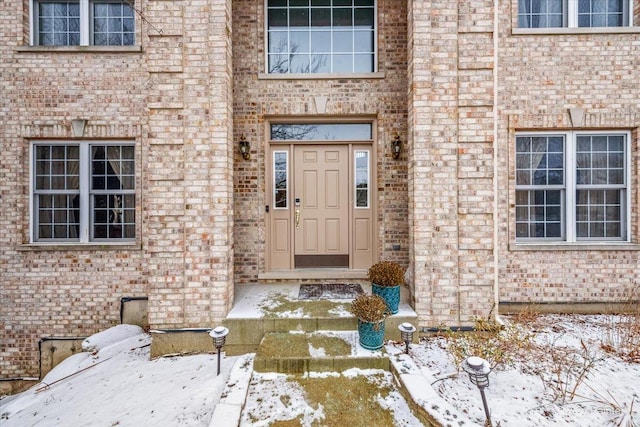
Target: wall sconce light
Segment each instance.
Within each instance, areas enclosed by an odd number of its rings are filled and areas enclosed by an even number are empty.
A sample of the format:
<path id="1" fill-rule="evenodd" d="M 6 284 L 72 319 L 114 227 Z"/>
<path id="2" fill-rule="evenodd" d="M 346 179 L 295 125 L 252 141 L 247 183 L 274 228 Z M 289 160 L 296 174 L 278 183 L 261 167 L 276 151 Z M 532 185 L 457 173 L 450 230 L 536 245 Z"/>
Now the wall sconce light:
<path id="1" fill-rule="evenodd" d="M 401 334 L 401 338 L 405 344 L 405 353 L 408 354 L 409 352 L 409 346 L 413 339 L 413 336 L 416 331 L 416 327 L 410 323 L 406 322 L 399 325 L 398 328 Z"/>
<path id="2" fill-rule="evenodd" d="M 72 132 L 74 137 L 82 137 L 84 133 L 85 126 L 87 122 L 87 120 L 83 119 L 75 119 L 71 121 L 72 127 Z"/>
<path id="3" fill-rule="evenodd" d="M 245 160 L 249 160 L 250 158 L 250 143 L 246 140 L 244 135 L 242 135 L 239 142 L 239 150 Z"/>
<path id="4" fill-rule="evenodd" d="M 209 334 L 213 341 L 214 346 L 217 352 L 217 375 L 221 374 L 220 373 L 220 368 L 221 350 L 225 343 L 227 335 L 229 334 L 229 329 L 223 326 L 219 326 L 211 330 Z"/>
<path id="5" fill-rule="evenodd" d="M 392 142 L 392 151 L 393 157 L 394 159 L 398 159 L 402 150 L 402 142 L 399 135 L 397 134 L 396 134 L 393 141 Z"/>
<path id="6" fill-rule="evenodd" d="M 462 364 L 462 369 L 467 373 L 472 384 L 477 386 L 480 392 L 483 404 L 486 420 L 485 425 L 491 427 L 492 423 L 484 391 L 485 388 L 489 386 L 489 374 L 491 370 L 489 364 L 489 362 L 482 358 L 474 356 L 471 356 L 464 360 Z"/>

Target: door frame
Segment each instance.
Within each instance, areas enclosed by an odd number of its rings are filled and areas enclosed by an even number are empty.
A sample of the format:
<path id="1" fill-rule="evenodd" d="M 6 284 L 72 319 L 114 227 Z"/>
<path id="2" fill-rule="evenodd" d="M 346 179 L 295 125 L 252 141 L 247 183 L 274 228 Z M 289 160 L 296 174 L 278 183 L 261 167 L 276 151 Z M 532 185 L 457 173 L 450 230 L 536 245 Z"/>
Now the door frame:
<path id="1" fill-rule="evenodd" d="M 295 253 L 294 218 L 295 212 L 293 188 L 294 160 L 294 150 L 297 145 L 344 145 L 348 146 L 348 214 L 349 240 L 348 244 L 349 260 L 348 270 L 364 270 L 375 261 L 377 254 L 377 241 L 376 237 L 378 228 L 377 203 L 377 176 L 376 121 L 372 118 L 337 118 L 333 119 L 287 118 L 273 118 L 265 121 L 265 169 L 265 205 L 264 216 L 265 238 L 265 272 L 305 271 L 309 268 L 295 268 L 294 257 Z M 372 139 L 366 140 L 270 140 L 271 125 L 283 123 L 302 124 L 338 124 L 351 123 L 371 125 Z M 355 212 L 364 210 L 355 207 L 355 185 L 354 159 L 356 150 L 365 150 L 369 152 L 369 186 L 368 231 L 366 237 L 369 246 L 369 250 L 356 252 L 356 242 L 363 237 L 362 226 L 357 237 L 356 219 L 363 217 Z M 274 194 L 273 179 L 274 151 L 287 153 L 288 158 L 287 171 L 290 181 L 287 196 L 287 214 L 274 211 Z M 285 243 L 281 243 L 280 255 L 272 253 L 275 234 L 286 232 L 288 233 Z M 280 215 L 282 226 L 275 227 L 275 215 Z M 324 270 L 331 270 L 331 267 L 320 267 Z M 338 271 L 346 269 L 337 267 Z"/>

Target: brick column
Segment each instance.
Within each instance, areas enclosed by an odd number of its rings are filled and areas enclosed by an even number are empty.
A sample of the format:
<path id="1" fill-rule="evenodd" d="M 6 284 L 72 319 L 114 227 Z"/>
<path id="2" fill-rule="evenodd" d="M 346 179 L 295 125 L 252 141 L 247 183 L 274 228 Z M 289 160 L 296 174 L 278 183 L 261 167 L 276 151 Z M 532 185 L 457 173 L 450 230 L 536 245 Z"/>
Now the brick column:
<path id="1" fill-rule="evenodd" d="M 491 2 L 454 1 L 436 2 L 411 1 L 409 13 L 409 70 L 410 74 L 409 123 L 412 150 L 409 173 L 412 250 L 415 306 L 423 325 L 457 325 L 470 323 L 473 316 L 485 316 L 493 305 L 493 190 L 493 33 L 493 11 Z"/>
<path id="2" fill-rule="evenodd" d="M 146 160 L 144 199 L 145 205 L 145 228 L 144 243 L 146 259 L 145 268 L 149 278 L 149 320 L 152 328 L 212 327 L 226 316 L 233 299 L 232 249 L 233 245 L 232 177 L 233 161 L 231 82 L 231 0 L 212 0 L 173 2 L 149 0 L 147 17 L 163 34 L 157 34 L 150 30 L 147 49 L 149 80 L 149 133 L 145 148 Z"/>

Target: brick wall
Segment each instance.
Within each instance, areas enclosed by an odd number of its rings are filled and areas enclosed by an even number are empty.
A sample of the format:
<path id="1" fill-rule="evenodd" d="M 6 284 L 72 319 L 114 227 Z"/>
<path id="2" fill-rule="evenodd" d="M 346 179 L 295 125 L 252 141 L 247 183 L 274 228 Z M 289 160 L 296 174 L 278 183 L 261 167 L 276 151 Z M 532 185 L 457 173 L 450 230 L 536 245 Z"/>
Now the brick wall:
<path id="1" fill-rule="evenodd" d="M 515 133 L 519 130 L 589 129 L 599 130 L 612 129 L 632 130 L 631 153 L 631 222 L 632 244 L 638 244 L 640 240 L 637 224 L 639 211 L 638 146 L 637 128 L 640 123 L 640 110 L 638 104 L 640 77 L 637 71 L 640 58 L 640 45 L 637 34 L 603 34 L 511 35 L 509 15 L 515 13 L 517 1 L 501 2 L 501 28 L 499 68 L 500 115 L 499 120 L 499 188 L 505 190 L 498 193 L 500 236 L 497 248 L 500 254 L 500 300 L 508 302 L 624 302 L 630 297 L 633 284 L 638 281 L 640 254 L 635 246 L 594 248 L 585 246 L 582 250 L 546 250 L 530 248 L 521 251 L 515 246 L 514 173 L 514 147 Z M 585 113 L 583 126 L 576 126 L 570 120 L 568 108 L 582 107 Z M 638 2 L 634 2 L 636 17 L 638 13 Z"/>
<path id="2" fill-rule="evenodd" d="M 2 136 L 0 187 L 3 208 L 0 213 L 0 287 L 2 299 L 0 310 L 0 369 L 3 378 L 38 375 L 38 341 L 43 337 L 86 336 L 119 323 L 121 297 L 149 296 L 149 319 L 151 328 L 210 327 L 224 318 L 233 300 L 232 260 L 233 190 L 231 177 L 233 168 L 231 81 L 231 0 L 170 2 L 150 0 L 135 2 L 146 18 L 137 17 L 137 40 L 140 47 L 115 53 L 89 49 L 53 50 L 28 48 L 28 2 L 10 0 L 0 3 L 0 53 Z M 37 139 L 71 139 L 71 119 L 88 119 L 84 139 L 135 141 L 136 151 L 136 195 L 137 241 L 133 244 L 116 247 L 92 246 L 47 246 L 29 244 L 29 143 Z"/>

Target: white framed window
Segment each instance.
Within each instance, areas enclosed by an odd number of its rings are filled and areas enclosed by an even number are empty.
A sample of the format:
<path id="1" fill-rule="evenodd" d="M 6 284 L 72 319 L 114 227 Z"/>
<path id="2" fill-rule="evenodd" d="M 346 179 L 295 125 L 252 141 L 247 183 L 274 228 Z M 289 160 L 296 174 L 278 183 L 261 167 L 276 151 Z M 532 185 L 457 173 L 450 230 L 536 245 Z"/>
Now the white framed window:
<path id="1" fill-rule="evenodd" d="M 630 195 L 629 132 L 569 132 L 516 134 L 516 240 L 520 242 L 535 241 L 564 241 L 569 243 L 595 241 L 629 241 L 629 199 Z"/>
<path id="2" fill-rule="evenodd" d="M 31 207 L 32 214 L 31 241 L 36 242 L 74 243 L 135 241 L 135 148 L 133 143 L 109 142 L 32 142 L 32 153 Z"/>
<path id="3" fill-rule="evenodd" d="M 370 208 L 370 154 L 369 150 L 355 150 L 354 155 L 354 169 L 355 177 L 354 182 L 355 208 Z"/>
<path id="4" fill-rule="evenodd" d="M 104 46 L 130 46 L 135 44 L 135 18 L 131 0 L 31 0 L 31 44 L 46 46 L 85 46 L 89 45 Z"/>
<path id="5" fill-rule="evenodd" d="M 289 179 L 288 151 L 273 151 L 273 179 L 274 209 L 288 209 Z"/>
<path id="6" fill-rule="evenodd" d="M 525 28 L 598 27 L 624 27 L 632 25 L 633 0 L 518 0 L 518 28 Z"/>
<path id="7" fill-rule="evenodd" d="M 266 0 L 266 30 L 267 73 L 370 73 L 376 71 L 376 0 Z"/>

